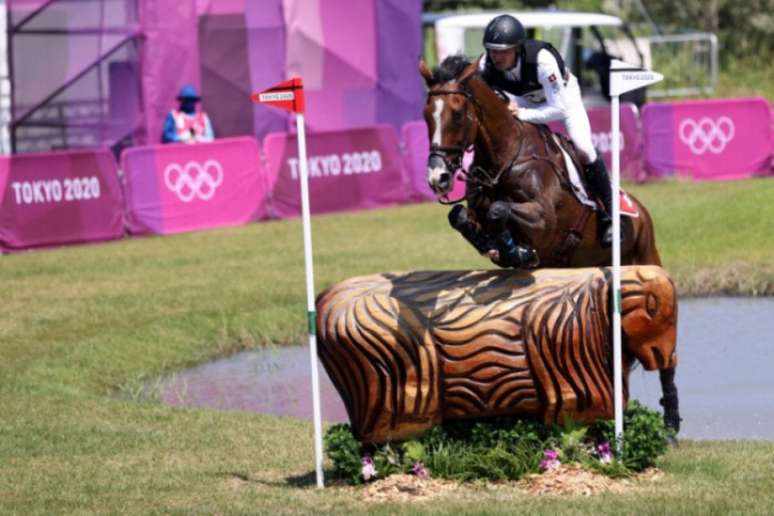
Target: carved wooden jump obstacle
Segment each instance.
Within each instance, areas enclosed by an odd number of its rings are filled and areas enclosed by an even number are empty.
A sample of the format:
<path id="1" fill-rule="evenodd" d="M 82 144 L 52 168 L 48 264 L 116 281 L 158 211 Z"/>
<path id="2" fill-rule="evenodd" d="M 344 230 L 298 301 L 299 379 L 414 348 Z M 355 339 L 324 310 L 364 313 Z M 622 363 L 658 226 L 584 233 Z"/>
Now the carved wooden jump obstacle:
<path id="1" fill-rule="evenodd" d="M 335 285 L 317 297 L 319 352 L 323 365 L 345 403 L 355 435 L 363 442 L 381 443 L 411 438 L 446 420 L 505 415 L 536 417 L 547 423 L 561 422 L 566 417 L 583 422 L 613 417 L 612 342 L 610 324 L 609 269 L 546 269 L 529 272 L 512 270 L 391 273 L 352 278 Z M 677 360 L 675 349 L 677 312 L 675 289 L 669 276 L 658 266 L 629 266 L 622 270 L 622 324 L 624 355 L 624 391 L 628 398 L 627 377 L 636 358 L 647 370 L 675 368 Z"/>

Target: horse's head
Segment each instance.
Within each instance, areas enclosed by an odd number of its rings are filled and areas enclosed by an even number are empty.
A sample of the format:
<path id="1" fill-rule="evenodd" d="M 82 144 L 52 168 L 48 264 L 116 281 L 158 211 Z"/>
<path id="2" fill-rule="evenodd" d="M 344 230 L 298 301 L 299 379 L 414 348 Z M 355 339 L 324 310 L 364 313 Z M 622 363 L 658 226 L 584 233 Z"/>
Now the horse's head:
<path id="1" fill-rule="evenodd" d="M 445 59 L 435 72 L 431 73 L 424 62 L 420 62 L 419 70 L 429 89 L 427 100 L 424 110 L 424 117 L 429 131 L 430 150 L 427 169 L 427 180 L 430 187 L 437 195 L 446 195 L 451 191 L 455 175 L 462 167 L 463 156 L 469 146 L 474 143 L 478 124 L 473 94 L 467 83 L 476 71 L 477 63 L 471 63 L 463 56 L 453 56 Z"/>
<path id="2" fill-rule="evenodd" d="M 675 288 L 670 278 L 657 266 L 642 266 L 628 269 L 622 278 L 622 329 L 625 336 L 626 349 L 640 361 L 647 370 L 675 368 L 677 362 L 676 349 L 676 337 L 677 309 Z"/>

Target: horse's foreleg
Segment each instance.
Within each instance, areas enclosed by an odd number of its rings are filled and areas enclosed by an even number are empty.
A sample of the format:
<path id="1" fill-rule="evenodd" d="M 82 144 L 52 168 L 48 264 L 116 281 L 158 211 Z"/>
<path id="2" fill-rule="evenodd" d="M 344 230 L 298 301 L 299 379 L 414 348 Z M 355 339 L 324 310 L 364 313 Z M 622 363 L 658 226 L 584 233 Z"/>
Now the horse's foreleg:
<path id="1" fill-rule="evenodd" d="M 497 247 L 493 239 L 487 234 L 483 230 L 480 225 L 471 219 L 469 210 L 458 203 L 449 211 L 448 218 L 450 224 L 455 230 L 459 231 L 466 240 L 473 245 L 480 254 L 486 254 Z"/>
<path id="2" fill-rule="evenodd" d="M 499 252 L 499 261 L 515 268 L 522 267 L 536 267 L 539 263 L 539 259 L 535 250 L 515 243 L 511 233 L 508 228 L 512 213 L 511 210 L 512 203 L 508 203 L 503 201 L 497 201 L 492 203 L 487 213 L 487 219 L 493 230 L 492 233 Z"/>
<path id="3" fill-rule="evenodd" d="M 677 388 L 674 382 L 675 370 L 674 368 L 660 370 L 660 378 L 663 396 L 660 402 L 664 409 L 664 422 L 666 428 L 672 430 L 676 434 L 679 432 L 681 419 L 679 414 L 678 397 Z"/>

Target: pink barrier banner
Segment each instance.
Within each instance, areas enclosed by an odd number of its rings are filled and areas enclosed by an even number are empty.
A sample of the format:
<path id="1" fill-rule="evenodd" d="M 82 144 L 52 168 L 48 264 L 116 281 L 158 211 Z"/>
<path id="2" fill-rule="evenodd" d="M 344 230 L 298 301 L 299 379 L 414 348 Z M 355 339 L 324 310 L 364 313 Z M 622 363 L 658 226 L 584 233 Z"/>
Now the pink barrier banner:
<path id="1" fill-rule="evenodd" d="M 649 174 L 657 176 L 670 175 L 674 173 L 697 180 L 729 180 L 772 174 L 772 136 L 771 113 L 769 102 L 764 98 L 742 98 L 738 99 L 719 99 L 647 104 L 643 110 L 642 117 L 645 145 L 644 155 Z"/>
<path id="2" fill-rule="evenodd" d="M 108 150 L 70 151 L 0 157 L 0 190 L 3 194 L 0 210 L 0 251 L 10 251 L 28 248 L 85 242 L 101 241 L 122 238 L 123 230 L 121 190 L 115 160 Z"/>
<path id="3" fill-rule="evenodd" d="M 406 168 L 414 196 L 421 199 L 437 200 L 437 196 L 430 188 L 427 182 L 427 163 L 429 152 L 429 140 L 427 126 L 423 120 L 407 122 L 402 128 L 401 135 L 404 144 Z M 452 191 L 449 195 L 449 199 L 458 199 L 464 196 L 465 190 L 465 178 L 458 174 Z M 473 155 L 467 156 L 464 165 L 469 165 Z"/>
<path id="4" fill-rule="evenodd" d="M 405 174 L 396 132 L 390 125 L 376 127 L 318 133 L 307 135 L 307 152 L 309 175 L 310 207 L 312 214 L 383 207 L 405 202 L 410 199 L 410 187 Z M 272 217 L 284 218 L 300 216 L 301 208 L 299 177 L 300 173 L 298 160 L 296 135 L 284 133 L 272 133 L 264 139 L 263 146 L 267 162 L 269 182 L 271 194 L 270 209 Z"/>
<path id="5" fill-rule="evenodd" d="M 643 181 L 647 178 L 642 163 L 642 142 L 638 109 L 633 103 L 622 103 L 620 109 L 620 143 L 621 147 L 620 164 L 621 178 L 630 181 Z M 611 111 L 610 107 L 597 107 L 587 109 L 592 131 L 592 142 L 594 146 L 601 155 L 607 166 L 610 174 L 612 175 L 612 142 Z M 566 135 L 564 124 L 560 122 L 552 122 L 548 125 L 553 130 Z"/>
<path id="6" fill-rule="evenodd" d="M 238 137 L 195 145 L 177 144 L 139 147 L 126 150 L 122 156 L 128 230 L 134 234 L 167 234 L 241 224 L 265 217 L 265 176 L 261 168 L 258 144 L 253 137 Z"/>

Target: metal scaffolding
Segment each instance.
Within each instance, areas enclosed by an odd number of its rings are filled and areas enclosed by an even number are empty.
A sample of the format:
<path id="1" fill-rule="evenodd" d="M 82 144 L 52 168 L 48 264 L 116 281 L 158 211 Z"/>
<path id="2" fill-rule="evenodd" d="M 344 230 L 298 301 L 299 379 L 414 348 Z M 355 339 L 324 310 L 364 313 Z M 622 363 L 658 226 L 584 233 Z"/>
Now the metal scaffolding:
<path id="1" fill-rule="evenodd" d="M 132 142 L 141 125 L 140 29 L 137 0 L 7 0 L 8 67 L 10 80 L 11 116 L 9 127 L 11 148 L 14 153 L 35 152 L 88 147 L 110 147 L 117 151 Z"/>

